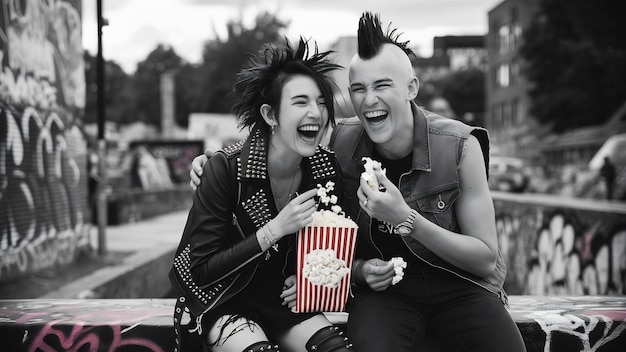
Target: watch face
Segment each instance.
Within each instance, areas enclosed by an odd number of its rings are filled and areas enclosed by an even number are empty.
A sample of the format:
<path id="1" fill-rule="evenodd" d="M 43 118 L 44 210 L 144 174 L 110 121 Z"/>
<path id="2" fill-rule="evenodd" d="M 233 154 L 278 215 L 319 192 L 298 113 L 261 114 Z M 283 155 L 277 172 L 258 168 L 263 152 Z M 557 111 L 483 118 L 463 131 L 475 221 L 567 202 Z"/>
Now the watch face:
<path id="1" fill-rule="evenodd" d="M 396 228 L 396 233 L 400 235 L 406 235 L 410 233 L 412 229 L 406 226 L 401 225 Z"/>

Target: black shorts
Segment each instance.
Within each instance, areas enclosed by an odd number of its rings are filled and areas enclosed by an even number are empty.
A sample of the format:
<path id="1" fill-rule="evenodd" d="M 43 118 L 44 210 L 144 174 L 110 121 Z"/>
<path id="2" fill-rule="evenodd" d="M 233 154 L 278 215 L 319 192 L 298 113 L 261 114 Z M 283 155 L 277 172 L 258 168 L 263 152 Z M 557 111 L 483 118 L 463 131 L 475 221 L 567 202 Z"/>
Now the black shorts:
<path id="1" fill-rule="evenodd" d="M 284 258 L 274 254 L 270 260 L 260 264 L 249 284 L 233 298 L 204 314 L 202 322 L 203 328 L 207 332 L 221 316 L 236 315 L 256 322 L 270 339 L 274 340 L 294 326 L 320 313 L 293 313 L 287 306 L 283 306 L 280 296 L 287 275 L 283 274 Z"/>

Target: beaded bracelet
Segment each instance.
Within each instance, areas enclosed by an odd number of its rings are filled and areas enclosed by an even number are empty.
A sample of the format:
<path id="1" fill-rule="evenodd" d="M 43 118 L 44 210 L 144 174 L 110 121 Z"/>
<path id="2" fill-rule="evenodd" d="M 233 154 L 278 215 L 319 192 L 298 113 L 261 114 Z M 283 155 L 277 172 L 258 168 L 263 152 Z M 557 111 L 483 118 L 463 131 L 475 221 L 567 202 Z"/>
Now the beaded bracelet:
<path id="1" fill-rule="evenodd" d="M 269 246 L 273 246 L 276 242 L 276 241 L 269 230 L 268 226 L 266 225 L 265 225 L 261 228 L 262 230 L 262 236 L 264 240 Z"/>

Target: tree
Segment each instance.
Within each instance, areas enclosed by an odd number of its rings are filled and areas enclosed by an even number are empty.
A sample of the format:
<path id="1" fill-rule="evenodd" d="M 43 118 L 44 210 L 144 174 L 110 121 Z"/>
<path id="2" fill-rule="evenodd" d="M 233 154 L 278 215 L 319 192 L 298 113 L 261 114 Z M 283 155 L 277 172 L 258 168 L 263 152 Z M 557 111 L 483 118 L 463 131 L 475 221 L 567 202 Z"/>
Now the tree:
<path id="1" fill-rule="evenodd" d="M 228 98 L 238 72 L 248 60 L 250 54 L 258 51 L 263 43 L 280 39 L 280 30 L 286 28 L 286 24 L 269 13 L 261 13 L 256 17 L 255 26 L 246 29 L 241 18 L 227 22 L 227 37 L 223 40 L 216 34 L 216 39 L 205 42 L 203 53 L 203 63 L 196 65 L 186 62 L 176 54 L 172 48 L 161 44 L 150 53 L 145 60 L 139 63 L 128 90 L 129 96 L 133 97 L 134 113 L 132 120 L 123 120 L 127 122 L 140 121 L 160 127 L 161 112 L 160 85 L 160 77 L 162 73 L 171 70 L 175 71 L 176 123 L 180 126 L 187 126 L 189 114 L 195 112 L 214 112 L 225 113 L 230 112 L 231 103 Z"/>
<path id="2" fill-rule="evenodd" d="M 186 64 L 181 57 L 177 55 L 171 47 L 159 44 L 148 56 L 145 60 L 141 62 L 137 65 L 137 69 L 132 79 L 132 88 L 135 93 L 135 109 L 136 113 L 134 121 L 139 121 L 156 126 L 160 127 L 161 121 L 161 113 L 160 82 L 161 74 L 171 70 L 177 72 Z"/>
<path id="3" fill-rule="evenodd" d="M 281 39 L 280 31 L 287 27 L 287 23 L 280 20 L 273 14 L 265 12 L 256 16 L 255 25 L 251 28 L 246 28 L 243 23 L 242 18 L 231 20 L 227 23 L 227 38 L 222 41 L 216 33 L 216 39 L 207 42 L 204 47 L 203 54 L 203 62 L 199 70 L 199 74 L 202 78 L 201 89 L 204 97 L 199 111 L 207 112 L 228 113 L 232 104 L 229 94 L 235 81 L 237 72 L 244 66 L 252 54 L 256 54 L 264 43 Z"/>
<path id="4" fill-rule="evenodd" d="M 523 70 L 532 87 L 529 92 L 532 103 L 530 112 L 540 123 L 551 125 L 553 132 L 561 132 L 569 129 L 603 123 L 626 99 L 626 28 L 623 24 L 623 13 L 620 2 L 611 0 L 543 0 L 540 4 L 539 10 L 524 34 L 524 40 L 519 52 L 526 63 Z"/>
<path id="5" fill-rule="evenodd" d="M 470 68 L 454 72 L 444 78 L 441 86 L 442 96 L 448 100 L 452 108 L 457 115 L 462 118 L 468 113 L 480 115 L 484 113 L 485 107 L 485 73 L 478 68 Z M 474 121 L 472 123 L 476 124 L 478 122 Z"/>
<path id="6" fill-rule="evenodd" d="M 202 89 L 203 83 L 203 79 L 200 68 L 196 65 L 186 64 L 181 67 L 176 76 L 175 82 L 176 98 L 176 123 L 182 127 L 188 127 L 189 114 L 204 111 L 203 108 L 205 106 L 206 94 Z"/>
<path id="7" fill-rule="evenodd" d="M 105 89 L 106 120 L 120 123 L 124 123 L 132 120 L 133 114 L 133 103 L 132 92 L 130 89 L 130 78 L 122 69 L 118 64 L 113 61 L 105 61 L 104 69 L 105 74 L 104 90 Z M 90 55 L 89 51 L 84 51 L 86 90 L 85 123 L 97 123 L 97 82 L 96 57 Z"/>
<path id="8" fill-rule="evenodd" d="M 451 72 L 442 77 L 420 83 L 419 93 L 415 101 L 419 105 L 432 110 L 431 103 L 438 98 L 444 98 L 450 105 L 456 118 L 473 125 L 482 125 L 483 121 L 479 118 L 484 114 L 485 76 L 485 72 L 475 67 L 471 67 L 462 70 Z M 464 120 L 468 113 L 473 116 L 473 120 Z"/>

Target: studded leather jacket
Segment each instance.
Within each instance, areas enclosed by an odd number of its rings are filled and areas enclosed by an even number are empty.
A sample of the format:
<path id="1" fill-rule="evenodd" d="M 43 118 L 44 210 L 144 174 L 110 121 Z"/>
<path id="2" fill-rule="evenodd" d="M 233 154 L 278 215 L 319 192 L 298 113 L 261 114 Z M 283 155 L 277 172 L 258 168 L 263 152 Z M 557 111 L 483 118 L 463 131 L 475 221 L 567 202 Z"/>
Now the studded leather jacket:
<path id="1" fill-rule="evenodd" d="M 217 152 L 205 165 L 201 183 L 193 196 L 193 202 L 170 274 L 170 281 L 191 312 L 196 317 L 230 299 L 243 289 L 250 281 L 258 264 L 265 260 L 265 255 L 258 243 L 255 232 L 278 214 L 272 193 L 266 166 L 268 142 L 267 129 L 257 128 L 252 131 L 247 139 Z M 335 154 L 325 147 L 319 146 L 313 156 L 303 159 L 301 164 L 302 178 L 299 191 L 307 190 L 331 180 L 340 188 L 341 181 Z"/>
<path id="2" fill-rule="evenodd" d="M 463 151 L 465 141 L 471 133 L 479 139 L 486 165 L 488 165 L 489 147 L 488 134 L 486 130 L 468 126 L 458 121 L 442 117 L 422 109 L 413 103 L 414 127 L 415 132 L 412 169 L 401 176 L 398 187 L 406 202 L 428 220 L 444 228 L 454 232 L 460 232 L 454 208 L 454 203 L 460 193 L 458 167 Z M 330 145 L 336 152 L 343 175 L 343 180 L 345 209 L 350 217 L 356 220 L 359 226 L 359 239 L 356 256 L 365 259 L 383 256 L 370 237 L 371 219 L 358 205 L 357 192 L 360 175 L 363 171 L 362 156 L 371 156 L 374 146 L 357 117 L 338 122 L 331 137 Z M 407 236 L 402 239 L 416 257 L 431 265 L 453 273 L 482 287 L 496 294 L 506 303 L 506 296 L 502 288 L 506 272 L 506 267 L 500 252 L 497 259 L 496 269 L 489 277 L 478 277 L 446 262 L 412 237 Z"/>

